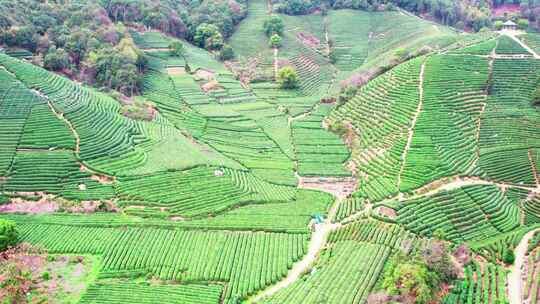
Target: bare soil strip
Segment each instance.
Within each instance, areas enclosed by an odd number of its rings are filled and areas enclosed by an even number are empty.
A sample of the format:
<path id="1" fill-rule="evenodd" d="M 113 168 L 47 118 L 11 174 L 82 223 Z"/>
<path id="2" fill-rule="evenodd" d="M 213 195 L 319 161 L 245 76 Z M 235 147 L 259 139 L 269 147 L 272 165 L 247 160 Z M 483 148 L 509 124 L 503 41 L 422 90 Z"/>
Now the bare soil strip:
<path id="1" fill-rule="evenodd" d="M 531 231 L 526 234 L 522 239 L 519 244 L 515 249 L 515 262 L 511 268 L 507 278 L 508 284 L 507 288 L 508 294 L 509 304 L 523 304 L 523 279 L 522 279 L 525 274 L 523 274 L 523 267 L 525 263 L 529 240 L 531 239 L 536 231 L 540 230 L 540 228 Z"/>
<path id="2" fill-rule="evenodd" d="M 304 274 L 308 272 L 316 261 L 321 251 L 325 248 L 327 240 L 328 234 L 342 226 L 340 223 L 331 223 L 337 211 L 339 204 L 342 199 L 338 197 L 332 206 L 324 223 L 318 224 L 315 225 L 315 230 L 311 236 L 307 254 L 302 259 L 295 263 L 288 273 L 286 277 L 277 283 L 264 290 L 252 298 L 248 299 L 247 303 L 256 303 L 267 297 L 271 296 L 280 290 L 292 284 L 300 278 Z"/>
<path id="3" fill-rule="evenodd" d="M 423 86 L 424 82 L 425 62 L 421 65 L 421 69 L 419 79 L 419 87 L 418 85 L 419 93 L 419 101 L 418 106 L 411 122 L 411 124 L 408 130 L 408 136 L 407 143 L 401 157 L 402 162 L 398 176 L 397 187 L 399 189 L 401 182 L 401 177 L 403 173 L 405 166 L 407 155 L 411 145 L 417 120 L 422 110 L 423 106 L 424 93 Z"/>
<path id="4" fill-rule="evenodd" d="M 535 162 L 532 154 L 532 150 L 530 148 L 528 151 L 528 156 L 531 164 L 532 170 L 537 187 L 540 189 L 540 180 L 536 167 L 537 164 Z"/>

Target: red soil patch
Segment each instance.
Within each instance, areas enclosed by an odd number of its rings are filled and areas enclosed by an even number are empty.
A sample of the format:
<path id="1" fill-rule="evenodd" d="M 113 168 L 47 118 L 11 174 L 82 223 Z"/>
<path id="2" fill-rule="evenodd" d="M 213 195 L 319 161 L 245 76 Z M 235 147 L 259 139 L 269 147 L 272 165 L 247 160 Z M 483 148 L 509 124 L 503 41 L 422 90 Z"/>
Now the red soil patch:
<path id="1" fill-rule="evenodd" d="M 492 8 L 492 14 L 496 17 L 503 17 L 507 12 L 507 14 L 520 13 L 520 5 L 518 4 L 506 4 L 496 7 Z"/>
<path id="2" fill-rule="evenodd" d="M 0 205 L 0 213 L 18 213 L 41 214 L 46 214 L 55 212 L 60 208 L 56 202 L 50 200 L 50 198 L 44 195 L 40 200 L 36 201 L 26 201 L 20 198 L 15 198 L 11 200 L 11 203 L 2 205 Z"/>
<path id="3" fill-rule="evenodd" d="M 297 34 L 297 37 L 305 46 L 313 48 L 316 48 L 320 46 L 320 40 L 314 36 L 301 32 Z"/>
<path id="4" fill-rule="evenodd" d="M 395 219 L 397 216 L 397 214 L 395 210 L 387 207 L 385 206 L 380 206 L 375 209 L 376 212 L 381 215 L 387 217 L 391 219 Z"/>

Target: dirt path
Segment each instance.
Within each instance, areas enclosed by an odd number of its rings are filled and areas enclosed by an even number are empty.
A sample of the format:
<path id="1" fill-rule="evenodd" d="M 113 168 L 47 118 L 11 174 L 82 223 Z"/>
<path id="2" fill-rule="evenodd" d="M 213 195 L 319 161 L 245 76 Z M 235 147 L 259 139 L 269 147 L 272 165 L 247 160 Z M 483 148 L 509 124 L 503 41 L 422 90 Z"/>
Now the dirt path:
<path id="1" fill-rule="evenodd" d="M 509 36 L 511 38 L 519 44 L 531 54 L 532 54 L 535 59 L 540 59 L 540 55 L 535 52 L 535 51 L 522 41 L 518 38 L 516 37 L 518 33 L 517 33 L 513 31 L 501 31 L 501 34 Z"/>
<path id="2" fill-rule="evenodd" d="M 411 145 L 417 120 L 422 110 L 423 106 L 424 93 L 423 86 L 424 82 L 425 62 L 424 62 L 421 67 L 419 79 L 419 83 L 418 87 L 419 91 L 419 101 L 418 106 L 411 122 L 411 124 L 408 130 L 408 137 L 406 145 L 401 157 L 402 162 L 398 176 L 397 187 L 399 190 L 401 182 L 401 177 L 403 173 L 405 166 L 406 162 L 406 158 Z"/>
<path id="3" fill-rule="evenodd" d="M 513 188 L 526 190 L 532 193 L 540 194 L 540 187 L 531 187 L 504 183 L 500 183 L 475 177 L 466 177 L 454 176 L 434 181 L 424 186 L 413 191 L 413 194 L 405 198 L 408 200 L 432 196 L 444 191 L 451 191 L 468 186 L 481 185 L 493 185 L 503 189 L 508 189 Z M 373 204 L 393 202 L 397 200 L 401 200 L 404 198 L 401 193 L 393 197 L 387 198 L 377 202 L 373 202 Z M 342 224 L 360 216 L 358 213 L 362 213 L 365 211 L 362 210 L 352 214 L 344 220 L 340 221 Z"/>
<path id="4" fill-rule="evenodd" d="M 304 273 L 308 272 L 316 261 L 321 250 L 323 250 L 326 245 L 328 234 L 342 226 L 340 223 L 332 223 L 332 219 L 333 219 L 341 202 L 341 198 L 337 198 L 328 213 L 328 216 L 324 223 L 315 225 L 315 232 L 312 233 L 307 253 L 302 259 L 295 263 L 288 273 L 286 277 L 277 283 L 264 290 L 252 298 L 247 300 L 247 303 L 256 303 L 267 297 L 271 296 L 280 290 L 292 284 L 300 278 Z"/>
<path id="5" fill-rule="evenodd" d="M 528 156 L 531 164 L 532 170 L 537 187 L 540 188 L 540 180 L 536 167 L 537 164 L 535 163 L 534 158 L 532 153 L 532 149 L 529 149 L 528 152 Z"/>
<path id="6" fill-rule="evenodd" d="M 271 296 L 280 290 L 292 284 L 300 278 L 304 273 L 308 272 L 316 261 L 320 252 L 325 248 L 329 233 L 341 227 L 342 223 L 332 223 L 341 202 L 354 190 L 354 186 L 357 181 L 352 178 L 327 178 L 321 177 L 305 178 L 299 177 L 299 188 L 308 189 L 315 189 L 329 193 L 336 197 L 335 201 L 328 212 L 327 218 L 323 223 L 315 225 L 315 230 L 312 234 L 306 255 L 299 261 L 295 263 L 288 273 L 286 277 L 277 283 L 264 290 L 252 298 L 248 299 L 247 303 L 256 303 L 267 297 Z"/>
<path id="7" fill-rule="evenodd" d="M 526 257 L 527 251 L 528 243 L 536 231 L 540 230 L 540 228 L 531 231 L 524 235 L 518 246 L 515 249 L 515 261 L 507 277 L 508 285 L 507 289 L 509 302 L 511 304 L 524 304 L 522 295 L 523 291 L 522 285 L 523 281 L 523 274 L 522 272 Z"/>
<path id="8" fill-rule="evenodd" d="M 62 120 L 69 128 L 76 140 L 75 153 L 78 156 L 80 152 L 80 137 L 73 125 L 69 120 L 64 117 L 63 113 L 58 113 L 52 104 L 52 103 L 47 96 L 46 96 L 39 91 L 35 90 L 33 90 L 34 92 L 48 102 L 47 103 L 47 104 L 50 109 L 58 119 Z"/>
<path id="9" fill-rule="evenodd" d="M 278 78 L 279 63 L 278 65 L 278 56 L 279 52 L 278 48 L 274 48 L 273 51 L 273 57 L 274 75 L 276 82 Z"/>

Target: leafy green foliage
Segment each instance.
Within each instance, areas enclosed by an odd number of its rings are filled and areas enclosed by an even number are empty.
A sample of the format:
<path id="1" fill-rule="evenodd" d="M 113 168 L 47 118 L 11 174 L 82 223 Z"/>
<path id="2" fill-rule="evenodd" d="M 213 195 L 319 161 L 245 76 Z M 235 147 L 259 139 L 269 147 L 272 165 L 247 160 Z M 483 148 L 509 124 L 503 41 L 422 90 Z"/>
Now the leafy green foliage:
<path id="1" fill-rule="evenodd" d="M 280 48 L 282 45 L 282 38 L 278 34 L 274 34 L 270 37 L 269 42 L 269 46 L 272 48 Z"/>
<path id="2" fill-rule="evenodd" d="M 56 49 L 55 47 L 51 47 L 47 53 L 44 58 L 44 67 L 50 70 L 56 71 L 68 68 L 70 63 L 69 61 L 70 59 L 69 54 L 63 49 Z"/>
<path id="3" fill-rule="evenodd" d="M 519 28 L 523 30 L 526 30 L 529 26 L 529 21 L 526 19 L 519 19 L 517 22 Z"/>
<path id="4" fill-rule="evenodd" d="M 2 251 L 11 246 L 13 246 L 17 243 L 18 239 L 18 233 L 16 229 L 16 225 L 14 222 L 6 220 L 0 219 L 0 251 Z"/>
<path id="5" fill-rule="evenodd" d="M 186 56 L 185 55 L 185 51 L 184 46 L 181 41 L 173 41 L 169 46 L 170 51 L 173 56 L 182 57 Z"/>
<path id="6" fill-rule="evenodd" d="M 222 36 L 219 31 L 218 27 L 212 24 L 203 23 L 197 27 L 194 38 L 194 42 L 200 47 L 204 48 L 208 50 L 217 50 L 222 48 L 224 42 Z"/>
<path id="7" fill-rule="evenodd" d="M 277 15 L 273 15 L 264 21 L 263 27 L 265 34 L 269 37 L 273 36 L 272 35 L 276 34 L 280 36 L 283 34 L 284 26 L 283 20 L 278 16 Z"/>
<path id="8" fill-rule="evenodd" d="M 390 295 L 399 295 L 403 297 L 411 297 L 416 299 L 415 303 L 421 304 L 428 303 L 434 299 L 436 290 L 440 280 L 437 274 L 429 270 L 425 262 L 419 259 L 413 258 L 412 259 L 402 255 L 397 255 L 388 262 L 384 273 L 382 285 Z"/>
<path id="9" fill-rule="evenodd" d="M 515 255 L 513 251 L 514 250 L 508 249 L 504 251 L 503 258 L 503 262 L 509 265 L 513 264 L 515 260 Z"/>
<path id="10" fill-rule="evenodd" d="M 299 83 L 299 78 L 297 73 L 295 69 L 289 66 L 282 68 L 278 71 L 278 76 L 277 80 L 281 88 L 288 89 L 293 89 L 298 87 Z"/>
<path id="11" fill-rule="evenodd" d="M 224 44 L 219 54 L 220 60 L 224 61 L 233 59 L 235 56 L 233 49 L 230 45 L 226 44 Z"/>

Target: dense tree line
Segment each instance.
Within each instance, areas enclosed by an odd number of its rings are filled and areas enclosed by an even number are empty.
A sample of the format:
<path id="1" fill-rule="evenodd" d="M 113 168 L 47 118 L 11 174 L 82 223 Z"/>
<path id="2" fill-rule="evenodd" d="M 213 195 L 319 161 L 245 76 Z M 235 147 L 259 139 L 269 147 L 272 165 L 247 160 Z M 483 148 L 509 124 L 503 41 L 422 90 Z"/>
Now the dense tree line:
<path id="1" fill-rule="evenodd" d="M 324 11 L 331 8 L 338 9 L 342 8 L 361 9 L 371 11 L 375 11 L 392 10 L 399 7 L 416 14 L 427 16 L 433 18 L 442 23 L 464 29 L 469 28 L 477 31 L 484 27 L 491 25 L 491 8 L 499 6 L 503 4 L 519 4 L 521 8 L 521 16 L 532 21 L 539 22 L 540 10 L 540 0 L 427 0 L 273 0 L 275 9 L 280 12 L 293 15 L 302 14 L 307 14 L 319 11 Z"/>
<path id="2" fill-rule="evenodd" d="M 245 0 L 101 0 L 97 1 L 85 0 L 44 0 L 0 0 L 0 46 L 21 47 L 34 53 L 34 62 L 48 69 L 61 72 L 70 77 L 100 87 L 117 90 L 128 95 L 137 93 L 141 85 L 142 74 L 146 66 L 145 56 L 135 45 L 127 28 L 131 27 L 157 29 L 176 37 L 183 38 L 210 50 L 220 51 L 220 59 L 230 59 L 233 55 L 230 48 L 224 44 L 224 40 L 233 33 L 234 27 L 246 14 Z"/>

